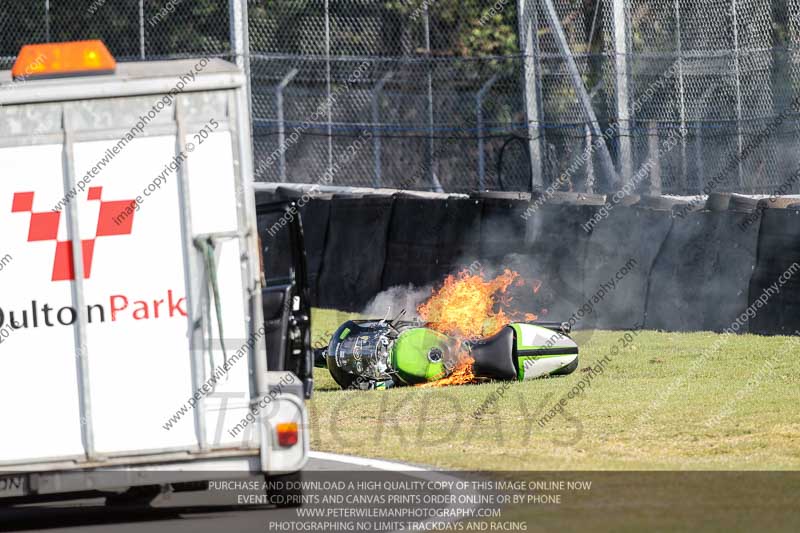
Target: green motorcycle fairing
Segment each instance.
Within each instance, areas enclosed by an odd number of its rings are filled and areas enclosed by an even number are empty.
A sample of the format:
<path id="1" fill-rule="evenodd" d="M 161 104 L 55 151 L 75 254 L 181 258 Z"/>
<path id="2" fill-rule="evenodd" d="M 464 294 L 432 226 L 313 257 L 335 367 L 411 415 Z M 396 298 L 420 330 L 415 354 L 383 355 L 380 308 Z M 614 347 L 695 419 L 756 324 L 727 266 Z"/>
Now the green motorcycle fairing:
<path id="1" fill-rule="evenodd" d="M 326 365 L 341 388 L 357 388 L 362 389 L 389 388 L 399 385 L 414 385 L 435 381 L 449 376 L 458 361 L 460 352 L 468 352 L 475 361 L 473 367 L 476 377 L 485 379 L 516 380 L 520 381 L 555 375 L 569 374 L 578 367 L 578 346 L 558 324 L 514 323 L 510 324 L 491 337 L 469 342 L 464 342 L 426 327 L 422 324 L 409 322 L 348 321 L 340 326 L 334 334 L 326 351 Z"/>
<path id="2" fill-rule="evenodd" d="M 577 368 L 579 351 L 576 343 L 563 332 L 538 325 L 529 323 L 513 323 L 508 326 L 513 328 L 515 333 L 515 366 L 517 370 L 517 379 L 521 381 L 548 376 L 569 374 Z"/>
<path id="3" fill-rule="evenodd" d="M 390 365 L 396 371 L 399 378 L 405 383 L 411 385 L 439 380 L 448 375 L 457 357 L 458 341 L 448 336 L 428 328 L 418 327 L 403 331 L 394 342 L 390 354 Z"/>

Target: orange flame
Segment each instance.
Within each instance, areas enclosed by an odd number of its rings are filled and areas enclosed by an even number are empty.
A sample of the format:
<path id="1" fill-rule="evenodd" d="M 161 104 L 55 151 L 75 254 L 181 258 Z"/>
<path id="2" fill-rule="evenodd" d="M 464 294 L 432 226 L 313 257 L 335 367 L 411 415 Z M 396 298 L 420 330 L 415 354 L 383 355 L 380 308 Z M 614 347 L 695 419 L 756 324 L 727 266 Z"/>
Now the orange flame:
<path id="1" fill-rule="evenodd" d="M 520 275 L 516 272 L 506 269 L 503 273 L 493 279 L 485 280 L 482 273 L 474 274 L 465 269 L 455 276 L 448 275 L 441 288 L 437 291 L 424 303 L 417 307 L 417 311 L 421 318 L 427 322 L 429 327 L 442 333 L 469 340 L 493 335 L 512 320 L 503 309 L 493 310 L 498 305 L 507 306 L 511 299 L 506 294 L 509 287 Z"/>
<path id="2" fill-rule="evenodd" d="M 473 369 L 474 359 L 464 354 L 454 368 L 450 375 L 440 380 L 419 385 L 420 388 L 440 387 L 454 385 L 459 385 L 472 383 L 476 381 Z"/>
<path id="3" fill-rule="evenodd" d="M 447 275 L 441 288 L 433 292 L 432 296 L 417 308 L 418 315 L 427 322 L 427 326 L 442 333 L 455 337 L 461 341 L 472 340 L 493 335 L 498 332 L 510 322 L 521 319 L 528 321 L 536 320 L 538 315 L 531 313 L 522 314 L 506 310 L 511 304 L 512 298 L 508 290 L 512 285 L 521 286 L 526 284 L 517 272 L 507 269 L 501 274 L 492 279 L 485 279 L 482 271 L 477 274 L 465 269 L 455 275 Z M 447 377 L 424 386 L 442 386 L 471 383 L 476 381 L 473 370 L 474 361 L 464 350 L 452 373 Z M 534 293 L 538 292 L 542 282 L 535 280 L 532 286 Z"/>

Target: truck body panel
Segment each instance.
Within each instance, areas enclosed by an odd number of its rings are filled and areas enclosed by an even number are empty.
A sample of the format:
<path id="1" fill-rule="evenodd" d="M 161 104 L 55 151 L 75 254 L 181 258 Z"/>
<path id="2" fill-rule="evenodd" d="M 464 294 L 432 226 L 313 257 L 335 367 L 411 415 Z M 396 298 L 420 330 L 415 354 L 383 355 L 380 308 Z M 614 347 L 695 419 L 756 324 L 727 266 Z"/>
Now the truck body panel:
<path id="1" fill-rule="evenodd" d="M 301 467 L 307 453 L 307 435 L 302 431 L 300 448 L 284 453 L 273 446 L 269 416 L 305 417 L 304 407 L 280 392 L 269 399 L 275 409 L 261 409 L 262 424 L 254 424 L 243 431 L 232 431 L 268 392 L 261 309 L 260 268 L 249 149 L 250 139 L 244 76 L 234 65 L 215 59 L 120 64 L 116 74 L 66 79 L 10 82 L 8 72 L 0 73 L 0 226 L 4 229 L 0 251 L 13 257 L 0 274 L 0 424 L 0 470 L 60 475 L 69 470 L 96 468 L 163 469 L 169 464 L 186 471 L 185 461 L 222 461 L 251 469 L 254 455 L 265 473 L 271 460 L 289 469 Z M 0 478 L 10 488 L 0 496 L 18 496 L 15 478 Z"/>

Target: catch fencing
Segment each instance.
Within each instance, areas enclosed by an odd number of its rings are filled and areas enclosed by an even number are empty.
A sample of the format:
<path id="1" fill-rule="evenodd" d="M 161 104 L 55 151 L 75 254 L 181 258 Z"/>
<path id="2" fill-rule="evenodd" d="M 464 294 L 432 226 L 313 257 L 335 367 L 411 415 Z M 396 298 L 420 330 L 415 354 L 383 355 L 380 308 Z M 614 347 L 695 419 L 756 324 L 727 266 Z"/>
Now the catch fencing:
<path id="1" fill-rule="evenodd" d="M 101 37 L 119 60 L 154 60 L 203 54 L 233 59 L 245 54 L 250 75 L 257 180 L 272 182 L 315 183 L 334 173 L 333 185 L 461 192 L 480 190 L 528 191 L 556 184 L 557 190 L 609 193 L 625 187 L 640 194 L 695 194 L 705 191 L 769 194 L 785 185 L 800 164 L 797 103 L 800 85 L 800 0 L 31 0 L 23 2 L 0 0 L 0 68 L 9 68 L 22 43 Z M 236 11 L 247 14 L 247 48 L 237 48 L 246 38 L 234 23 Z M 665 151 L 662 145 L 679 131 L 681 140 Z M 798 184 L 793 182 L 784 192 L 798 193 Z"/>

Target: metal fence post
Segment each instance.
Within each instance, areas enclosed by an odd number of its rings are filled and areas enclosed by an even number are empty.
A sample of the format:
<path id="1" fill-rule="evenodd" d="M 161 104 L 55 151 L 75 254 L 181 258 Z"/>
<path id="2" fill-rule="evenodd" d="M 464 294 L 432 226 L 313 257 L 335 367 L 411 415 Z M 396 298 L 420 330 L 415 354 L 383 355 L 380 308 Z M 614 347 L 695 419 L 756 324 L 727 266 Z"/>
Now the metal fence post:
<path id="1" fill-rule="evenodd" d="M 588 125 L 584 125 L 585 149 L 584 156 L 586 160 L 586 171 L 585 192 L 589 194 L 594 193 L 595 178 L 592 147 L 593 143 L 593 137 L 591 129 Z"/>
<path id="2" fill-rule="evenodd" d="M 699 120 L 695 125 L 695 151 L 697 162 L 697 175 L 698 177 L 697 182 L 698 190 L 702 191 L 705 186 L 705 170 L 703 156 L 704 158 L 702 135 L 702 124 Z"/>
<path id="3" fill-rule="evenodd" d="M 384 86 L 394 75 L 394 71 L 390 71 L 384 74 L 374 87 L 371 96 L 373 135 L 374 157 L 374 168 L 373 187 L 378 188 L 382 186 L 381 143 L 379 98 Z"/>
<path id="4" fill-rule="evenodd" d="M 659 136 L 657 123 L 654 121 L 650 121 L 647 126 L 648 144 L 648 148 L 649 158 L 652 163 L 649 178 L 649 194 L 655 196 L 661 195 L 662 190 L 661 167 L 659 148 Z"/>
<path id="5" fill-rule="evenodd" d="M 230 32 L 231 50 L 234 56 L 233 60 L 238 67 L 241 68 L 245 75 L 245 83 L 246 99 L 248 107 L 248 112 L 252 118 L 252 102 L 249 43 L 248 17 L 247 0 L 230 0 L 229 6 L 230 20 Z M 251 122 L 251 138 L 252 136 L 252 120 Z"/>
<path id="6" fill-rule="evenodd" d="M 543 0 L 548 21 L 553 33 L 554 39 L 559 49 L 570 77 L 577 98 L 582 107 L 594 134 L 600 139 L 603 135 L 598 120 L 591 103 L 591 99 L 588 94 L 566 38 L 561 22 L 552 0 Z M 620 185 L 615 168 L 606 144 L 603 141 L 600 145 L 600 157 L 605 171 L 611 182 Z M 617 2 L 623 0 L 615 0 L 615 7 Z"/>
<path id="7" fill-rule="evenodd" d="M 231 52 L 233 56 L 232 61 L 242 69 L 244 66 L 244 40 L 243 35 L 245 23 L 241 9 L 241 0 L 229 0 L 230 26 L 230 38 Z"/>
<path id="8" fill-rule="evenodd" d="M 326 67 L 327 119 L 327 145 L 328 175 L 333 177 L 333 157 L 332 124 L 332 111 L 333 103 L 332 99 L 331 60 L 331 36 L 330 13 L 330 0 L 325 0 L 324 4 L 325 32 L 325 49 Z"/>
<path id="9" fill-rule="evenodd" d="M 139 30 L 140 52 L 140 58 L 145 61 L 145 40 L 144 17 L 144 0 L 139 0 Z"/>
<path id="10" fill-rule="evenodd" d="M 45 16 L 46 38 L 46 42 L 51 42 L 50 19 L 50 0 L 45 0 Z"/>
<path id="11" fill-rule="evenodd" d="M 430 35 L 430 21 L 429 4 L 426 0 L 423 5 L 424 11 L 425 47 L 426 51 L 427 79 L 428 117 L 429 136 L 428 137 L 428 154 L 430 179 L 433 190 L 437 192 L 443 192 L 442 187 L 437 177 L 434 158 L 435 152 L 434 129 L 435 120 L 434 117 L 434 108 L 432 74 L 431 44 Z"/>
<path id="12" fill-rule="evenodd" d="M 486 82 L 482 86 L 476 95 L 476 110 L 478 141 L 479 180 L 479 191 L 485 190 L 485 150 L 483 112 L 483 102 L 486 94 L 499 77 L 496 73 Z"/>
<path id="13" fill-rule="evenodd" d="M 537 31 L 538 27 L 536 8 L 534 0 L 517 0 L 518 26 L 520 49 L 522 56 L 523 75 L 522 82 L 531 172 L 531 190 L 543 187 L 542 164 L 542 152 L 540 108 L 540 81 L 538 65 L 539 60 Z"/>
<path id="14" fill-rule="evenodd" d="M 284 105 L 284 100 L 283 93 L 285 89 L 298 73 L 298 69 L 294 68 L 283 78 L 276 88 L 276 103 L 277 111 L 278 133 L 279 169 L 279 178 L 281 182 L 286 182 L 286 163 L 285 154 L 286 150 L 285 141 L 285 128 Z"/>
<path id="15" fill-rule="evenodd" d="M 613 0 L 613 22 L 615 60 L 617 116 L 619 128 L 619 159 L 622 182 L 625 183 L 632 178 L 632 156 L 630 122 L 629 90 L 628 41 L 628 29 L 626 7 L 626 0 Z"/>
<path id="16" fill-rule="evenodd" d="M 676 34 L 677 38 L 676 46 L 678 66 L 679 114 L 681 128 L 681 132 L 685 132 L 686 123 L 685 84 L 682 57 L 682 39 L 680 9 L 680 0 L 675 0 Z M 688 186 L 687 163 L 686 144 L 686 136 L 682 134 L 681 143 L 681 188 L 680 193 L 685 194 L 689 193 Z"/>
<path id="17" fill-rule="evenodd" d="M 737 184 L 740 189 L 743 185 L 743 177 L 742 158 L 743 146 L 742 123 L 743 116 L 742 109 L 741 78 L 740 73 L 739 50 L 738 23 L 737 4 L 737 0 L 731 0 L 734 49 L 735 70 L 736 104 L 737 152 L 738 156 L 737 161 Z"/>

